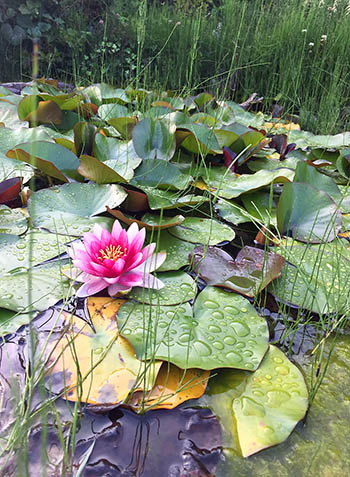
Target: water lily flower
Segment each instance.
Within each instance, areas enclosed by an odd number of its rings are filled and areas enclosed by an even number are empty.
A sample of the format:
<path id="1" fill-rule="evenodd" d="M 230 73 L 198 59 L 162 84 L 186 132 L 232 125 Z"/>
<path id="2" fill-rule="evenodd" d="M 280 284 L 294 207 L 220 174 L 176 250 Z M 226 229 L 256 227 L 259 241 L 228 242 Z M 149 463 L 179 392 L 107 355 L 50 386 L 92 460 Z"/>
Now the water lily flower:
<path id="1" fill-rule="evenodd" d="M 109 296 L 113 296 L 120 292 L 129 292 L 133 286 L 160 289 L 165 285 L 150 273 L 156 270 L 165 260 L 166 252 L 154 253 L 156 244 L 152 243 L 143 248 L 145 237 L 145 228 L 139 229 L 136 223 L 132 223 L 127 231 L 122 228 L 118 220 L 115 220 L 111 233 L 107 230 L 98 225 L 94 226 L 93 233 L 84 233 L 83 238 L 83 243 L 73 243 L 68 253 L 73 260 L 74 269 L 70 272 L 70 277 L 83 283 L 77 293 L 78 298 L 92 295 L 108 287 Z"/>

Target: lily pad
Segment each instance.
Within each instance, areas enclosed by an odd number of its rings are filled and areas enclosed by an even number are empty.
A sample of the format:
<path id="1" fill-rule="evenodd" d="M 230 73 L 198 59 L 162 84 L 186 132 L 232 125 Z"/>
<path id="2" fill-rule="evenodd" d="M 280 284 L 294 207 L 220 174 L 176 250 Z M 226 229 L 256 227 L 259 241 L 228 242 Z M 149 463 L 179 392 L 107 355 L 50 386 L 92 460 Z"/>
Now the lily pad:
<path id="1" fill-rule="evenodd" d="M 61 274 L 61 268 L 67 261 L 62 260 L 34 267 L 29 270 L 21 268 L 1 276 L 0 285 L 0 307 L 11 310 L 23 312 L 34 310 L 45 310 L 56 303 L 60 300 L 69 298 L 73 293 L 73 289 L 69 287 L 69 280 Z"/>
<path id="2" fill-rule="evenodd" d="M 180 195 L 178 191 L 162 190 L 151 187 L 146 187 L 141 184 L 138 186 L 147 194 L 149 205 L 152 210 L 177 208 L 185 206 L 192 206 L 199 205 L 203 203 L 208 201 L 208 197 L 192 194 Z"/>
<path id="3" fill-rule="evenodd" d="M 19 127 L 12 129 L 4 127 L 6 128 L 0 128 L 0 152 L 6 154 L 8 150 L 13 149 L 20 144 L 27 143 L 33 141 L 49 141 L 54 142 L 52 138 L 48 134 L 47 130 L 41 127 L 31 128 Z"/>
<path id="4" fill-rule="evenodd" d="M 24 210 L 20 209 L 12 209 L 4 205 L 0 205 L 0 233 L 19 235 L 23 234 L 28 228 L 27 218 Z"/>
<path id="5" fill-rule="evenodd" d="M 21 326 L 26 325 L 30 322 L 31 318 L 32 318 L 30 314 L 24 313 L 17 313 L 13 311 L 2 308 L 0 308 L 0 342 L 1 338 L 9 334 L 17 331 Z"/>
<path id="6" fill-rule="evenodd" d="M 19 161 L 11 159 L 0 153 L 0 182 L 16 177 L 22 177 L 24 183 L 28 181 L 34 175 L 34 171 L 33 167 L 29 165 Z"/>
<path id="7" fill-rule="evenodd" d="M 66 235 L 79 236 L 91 230 L 96 222 L 103 226 L 109 226 L 113 223 L 113 219 L 93 216 L 106 211 L 106 207 L 114 208 L 121 204 L 127 196 L 127 193 L 119 186 L 115 184 L 109 185 L 86 184 L 72 183 L 61 186 L 57 186 L 40 190 L 31 195 L 29 202 L 29 212 L 35 226 L 47 229 L 53 232 Z"/>
<path id="8" fill-rule="evenodd" d="M 250 222 L 251 220 L 250 214 L 239 205 L 233 202 L 234 201 L 230 201 L 223 199 L 219 199 L 216 203 L 214 207 L 218 214 L 225 220 L 235 225 L 242 223 Z"/>
<path id="9" fill-rule="evenodd" d="M 115 316 L 123 300 L 99 299 L 91 298 L 87 301 L 93 329 L 84 321 L 74 316 L 66 314 L 67 330 L 61 338 L 51 344 L 50 361 L 53 365 L 48 380 L 48 386 L 50 390 L 58 394 L 64 392 L 64 397 L 69 400 L 86 402 L 95 405 L 108 405 L 117 404 L 124 401 L 133 389 L 143 389 L 147 391 L 152 389 L 161 364 L 156 362 L 146 365 L 135 358 L 134 350 L 128 341 L 119 335 Z"/>
<path id="10" fill-rule="evenodd" d="M 348 312 L 349 306 L 349 299 L 350 279 L 349 275 L 350 259 L 350 250 L 343 243 L 347 241 L 337 240 L 328 244 L 313 245 L 294 242 L 293 244 L 281 246 L 278 250 L 290 265 L 286 264 L 283 268 L 281 277 L 270 284 L 269 291 L 282 302 L 313 311 L 318 314 L 331 313 L 343 314 Z"/>
<path id="11" fill-rule="evenodd" d="M 295 182 L 284 185 L 282 193 L 280 197 L 277 209 L 277 222 L 278 228 L 281 234 L 290 234 L 298 240 L 305 242 L 317 243 L 324 242 L 329 242 L 334 239 L 341 227 L 342 221 L 341 213 L 333 199 L 327 193 L 312 186 L 306 183 Z"/>
<path id="12" fill-rule="evenodd" d="M 242 195 L 242 201 L 248 213 L 253 217 L 264 224 L 271 224 L 277 226 L 276 210 L 277 204 L 273 198 L 272 193 L 265 191 L 259 191 L 249 193 Z"/>
<path id="13" fill-rule="evenodd" d="M 235 370 L 224 370 L 210 380 L 208 394 L 201 399 L 201 404 L 209 406 L 220 419 L 222 425 L 229 436 L 229 441 L 225 443 L 231 447 L 240 449 L 242 456 L 247 457 L 266 448 L 280 443 L 286 440 L 296 425 L 304 416 L 308 407 L 308 392 L 303 376 L 297 367 L 291 363 L 281 351 L 274 346 L 270 346 L 258 370 L 253 373 Z M 235 442 L 237 436 L 238 442 Z"/>
<path id="14" fill-rule="evenodd" d="M 192 179 L 190 175 L 182 173 L 180 169 L 175 164 L 158 159 L 148 159 L 143 161 L 141 165 L 135 170 L 135 175 L 131 182 L 131 183 L 137 187 L 144 188 L 141 186 L 155 187 L 163 189 L 169 189 L 167 188 L 182 190 L 188 186 Z"/>
<path id="15" fill-rule="evenodd" d="M 238 254 L 235 260 L 228 254 L 217 247 L 210 247 L 205 248 L 201 246 L 194 249 L 193 262 L 193 267 L 200 277 L 205 280 L 207 284 L 225 287 L 249 297 L 254 297 L 264 289 L 269 283 L 280 275 L 284 262 L 284 258 L 275 253 L 248 246 L 243 247 Z"/>
<path id="16" fill-rule="evenodd" d="M 226 367 L 250 370 L 257 369 L 268 347 L 268 331 L 266 321 L 258 315 L 253 306 L 244 297 L 213 287 L 206 287 L 199 295 L 194 303 L 193 314 L 189 304 L 184 304 L 173 307 L 138 304 L 128 301 L 120 309 L 118 315 L 118 322 L 121 335 L 126 337 L 134 346 L 137 356 L 141 359 L 164 359 L 183 369 L 191 368 L 210 369 Z"/>
<path id="17" fill-rule="evenodd" d="M 75 179 L 79 179 L 79 175 L 77 169 L 79 166 L 79 160 L 75 154 L 61 145 L 47 141 L 33 141 L 31 142 L 17 145 L 14 149 L 7 152 L 7 157 L 28 163 L 39 169 L 50 176 L 54 177 L 64 182 L 68 182 L 67 176 Z"/>
<path id="18" fill-rule="evenodd" d="M 134 393 L 132 400 L 127 405 L 135 410 L 164 409 L 172 409 L 185 401 L 192 399 L 197 399 L 202 396 L 205 391 L 210 372 L 198 369 L 194 369 L 182 370 L 171 364 L 163 363 L 156 380 L 152 391 L 145 396 L 140 392 Z"/>
<path id="19" fill-rule="evenodd" d="M 272 183 L 281 182 L 288 182 L 293 180 L 294 175 L 294 171 L 284 168 L 272 171 L 266 170 L 261 170 L 253 174 L 249 174 L 235 175 L 229 172 L 227 168 L 219 166 L 206 171 L 202 171 L 201 175 L 205 183 L 220 197 L 227 199 L 235 198 L 244 193 L 260 189 Z"/>
<path id="20" fill-rule="evenodd" d="M 198 217 L 186 217 L 181 225 L 171 228 L 168 232 L 182 240 L 194 243 L 201 243 L 210 245 L 214 245 L 224 241 L 232 241 L 235 236 L 235 232 L 227 225 L 219 223 L 215 220 Z"/>
<path id="21" fill-rule="evenodd" d="M 163 271 L 176 270 L 190 263 L 190 257 L 196 245 L 189 242 L 186 242 L 175 237 L 170 234 L 166 230 L 159 233 L 160 234 L 155 234 L 152 240 L 156 240 L 157 246 L 156 251 L 158 252 L 166 250 L 166 259 L 164 263 L 156 270 L 160 272 Z"/>
<path id="22" fill-rule="evenodd" d="M 181 304 L 194 299 L 196 294 L 197 288 L 193 279 L 186 273 L 179 271 L 172 271 L 157 274 L 157 276 L 164 284 L 164 288 L 158 290 L 135 287 L 132 290 L 128 295 L 129 298 L 137 300 L 138 302 L 155 305 L 164 305 L 162 306 Z"/>
<path id="23" fill-rule="evenodd" d="M 29 268 L 66 252 L 66 246 L 64 245 L 67 241 L 67 237 L 40 231 L 33 231 L 21 237 L 14 235 L 0 234 L 0 274 L 8 272 L 19 267 L 24 268 Z"/>
<path id="24" fill-rule="evenodd" d="M 131 217 L 128 217 L 119 210 L 112 210 L 107 206 L 107 211 L 112 215 L 122 222 L 130 225 L 134 222 L 138 224 L 139 228 L 143 228 L 143 227 L 147 230 L 161 230 L 173 227 L 180 224 L 184 221 L 184 217 L 181 215 L 173 216 L 175 217 L 160 216 L 152 214 L 145 214 L 140 221 Z"/>
<path id="25" fill-rule="evenodd" d="M 145 118 L 135 125 L 132 132 L 133 143 L 136 153 L 143 159 L 150 159 L 169 160 L 174 156 L 176 145 L 174 131 L 175 133 L 175 127 L 169 127 L 165 121 L 158 119 Z"/>

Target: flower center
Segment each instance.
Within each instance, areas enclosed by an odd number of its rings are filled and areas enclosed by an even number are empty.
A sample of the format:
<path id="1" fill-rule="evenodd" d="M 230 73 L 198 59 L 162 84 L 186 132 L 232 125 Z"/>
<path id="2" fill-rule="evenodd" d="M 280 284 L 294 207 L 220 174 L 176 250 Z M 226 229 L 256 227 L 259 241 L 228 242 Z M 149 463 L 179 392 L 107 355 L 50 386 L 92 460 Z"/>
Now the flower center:
<path id="1" fill-rule="evenodd" d="M 110 245 L 103 249 L 98 250 L 100 255 L 99 255 L 98 259 L 103 262 L 106 259 L 116 261 L 123 256 L 127 255 L 127 248 L 123 248 L 125 249 L 123 251 L 120 245 L 114 246 L 116 245 Z"/>

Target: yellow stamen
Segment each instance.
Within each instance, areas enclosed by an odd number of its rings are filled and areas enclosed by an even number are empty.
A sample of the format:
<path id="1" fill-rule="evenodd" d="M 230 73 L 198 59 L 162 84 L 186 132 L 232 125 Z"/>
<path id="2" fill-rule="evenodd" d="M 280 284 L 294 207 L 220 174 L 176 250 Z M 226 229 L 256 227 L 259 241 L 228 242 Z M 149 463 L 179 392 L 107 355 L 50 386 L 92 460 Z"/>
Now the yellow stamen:
<path id="1" fill-rule="evenodd" d="M 104 249 L 100 249 L 99 252 L 100 256 L 97 258 L 101 261 L 107 259 L 111 260 L 116 261 L 123 256 L 127 255 L 127 248 L 123 248 L 125 249 L 123 251 L 119 244 L 118 246 L 113 245 L 109 245 Z"/>

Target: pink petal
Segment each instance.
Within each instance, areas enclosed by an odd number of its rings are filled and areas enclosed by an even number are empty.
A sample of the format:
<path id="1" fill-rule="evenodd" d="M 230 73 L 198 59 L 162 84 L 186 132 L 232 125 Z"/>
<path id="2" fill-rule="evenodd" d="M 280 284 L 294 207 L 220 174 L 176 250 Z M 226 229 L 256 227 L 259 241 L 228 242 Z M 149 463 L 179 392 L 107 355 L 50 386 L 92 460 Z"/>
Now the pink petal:
<path id="1" fill-rule="evenodd" d="M 112 232 L 112 237 L 116 240 L 118 241 L 119 237 L 120 234 L 123 229 L 119 221 L 116 219 L 113 225 Z"/>
<path id="2" fill-rule="evenodd" d="M 147 288 L 160 289 L 164 287 L 164 283 L 160 280 L 152 275 L 148 274 L 147 273 L 144 277 L 144 280 L 143 287 Z"/>
<path id="3" fill-rule="evenodd" d="M 128 255 L 134 255 L 140 251 L 144 243 L 145 237 L 145 229 L 143 228 L 136 234 L 131 243 L 129 242 Z"/>
<path id="4" fill-rule="evenodd" d="M 150 256 L 141 264 L 132 271 L 147 273 L 151 273 L 152 272 L 161 266 L 164 262 L 166 258 L 166 252 L 160 252 Z"/>
<path id="5" fill-rule="evenodd" d="M 81 286 L 77 292 L 77 297 L 84 297 L 92 295 L 104 289 L 107 285 L 105 281 L 101 278 L 97 278 L 97 279 L 89 281 L 88 281 Z"/>
<path id="6" fill-rule="evenodd" d="M 131 244 L 135 237 L 139 231 L 138 226 L 135 222 L 133 222 L 128 229 L 127 232 L 129 244 Z"/>
<path id="7" fill-rule="evenodd" d="M 131 287 L 128 287 L 124 285 L 121 285 L 118 283 L 111 285 L 108 288 L 108 292 L 110 296 L 114 296 L 115 295 L 119 292 L 127 292 L 131 290 Z"/>
<path id="8" fill-rule="evenodd" d="M 129 256 L 128 254 L 125 264 L 125 270 L 126 272 L 131 270 L 141 264 L 144 260 L 143 254 L 140 252 L 132 256 L 131 255 Z"/>
<path id="9" fill-rule="evenodd" d="M 133 271 L 124 274 L 121 276 L 118 282 L 119 284 L 124 285 L 130 287 L 138 286 L 142 286 L 144 279 L 143 275 L 140 273 L 134 273 Z"/>

